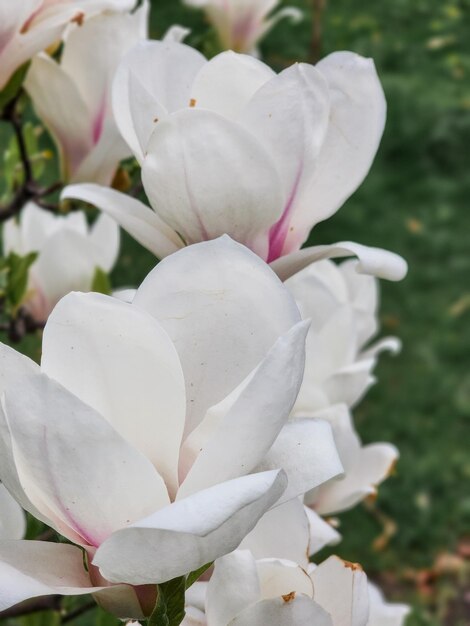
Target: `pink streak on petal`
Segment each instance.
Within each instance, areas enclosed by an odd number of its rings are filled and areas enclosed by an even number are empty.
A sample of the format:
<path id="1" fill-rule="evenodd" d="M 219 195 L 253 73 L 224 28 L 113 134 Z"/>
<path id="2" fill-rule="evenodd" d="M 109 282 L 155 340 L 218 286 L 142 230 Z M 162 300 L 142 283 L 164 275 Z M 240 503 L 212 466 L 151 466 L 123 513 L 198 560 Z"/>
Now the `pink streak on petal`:
<path id="1" fill-rule="evenodd" d="M 97 113 L 93 121 L 93 129 L 92 134 L 94 146 L 97 144 L 101 136 L 103 130 L 107 107 L 106 96 L 104 95 L 101 102 Z"/>
<path id="2" fill-rule="evenodd" d="M 269 263 L 282 256 L 283 247 L 287 236 L 292 210 L 300 182 L 303 170 L 303 161 L 299 167 L 298 172 L 296 177 L 284 211 L 281 217 L 275 225 L 271 228 L 269 238 L 269 252 L 267 262 Z"/>

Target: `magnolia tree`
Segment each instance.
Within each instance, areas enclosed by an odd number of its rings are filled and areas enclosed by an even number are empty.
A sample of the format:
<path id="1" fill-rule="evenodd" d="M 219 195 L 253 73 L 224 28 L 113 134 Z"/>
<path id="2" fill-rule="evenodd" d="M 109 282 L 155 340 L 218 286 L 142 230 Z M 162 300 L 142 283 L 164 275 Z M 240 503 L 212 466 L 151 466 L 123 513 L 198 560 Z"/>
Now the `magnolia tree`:
<path id="1" fill-rule="evenodd" d="M 91 596 L 101 608 L 121 620 L 161 626 L 403 626 L 408 610 L 405 605 L 389 604 L 358 565 L 333 557 L 321 562 L 316 553 L 342 539 L 331 518 L 375 494 L 398 460 L 398 450 L 390 443 L 363 444 L 354 424 L 353 411 L 372 384 L 380 352 L 400 350 L 398 338 L 378 338 L 378 278 L 401 280 L 407 264 L 395 253 L 349 241 L 304 247 L 312 227 L 334 214 L 363 181 L 374 159 L 385 124 L 385 98 L 373 62 L 350 52 L 334 52 L 314 66 L 299 62 L 278 73 L 252 55 L 260 38 L 284 15 L 299 16 L 292 8 L 272 14 L 276 1 L 185 2 L 205 10 L 226 50 L 208 60 L 197 50 L 181 42 L 189 31 L 175 25 L 161 42 L 147 40 L 148 4 L 117 0 L 0 0 L 0 110 L 6 137 L 0 208 L 3 246 L 0 273 L 2 327 L 11 343 L 31 332 L 42 336 L 39 363 L 4 343 L 0 351 L 0 618 L 58 606 L 56 596 Z M 109 275 L 118 258 L 120 226 L 156 256 L 155 267 L 141 284 L 112 290 Z M 41 147 L 46 133 L 55 149 L 58 181 L 47 164 L 52 152 Z M 63 620 L 71 621 L 91 606 L 79 603 Z"/>

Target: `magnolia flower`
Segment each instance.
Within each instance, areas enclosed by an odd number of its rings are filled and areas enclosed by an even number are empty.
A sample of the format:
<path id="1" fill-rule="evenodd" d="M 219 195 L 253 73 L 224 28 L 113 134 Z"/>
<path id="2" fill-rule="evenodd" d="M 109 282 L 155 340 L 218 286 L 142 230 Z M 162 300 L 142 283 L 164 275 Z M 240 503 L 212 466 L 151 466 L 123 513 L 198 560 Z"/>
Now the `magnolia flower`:
<path id="1" fill-rule="evenodd" d="M 378 485 L 384 481 L 391 474 L 399 456 L 398 450 L 393 445 L 386 443 L 376 443 L 363 445 L 356 431 L 348 408 L 344 404 L 311 414 L 316 418 L 328 421 L 331 425 L 335 441 L 344 470 L 343 476 L 330 481 L 306 494 L 305 502 L 321 515 L 329 515 L 341 512 L 351 508 L 367 497 L 376 495 Z"/>
<path id="2" fill-rule="evenodd" d="M 184 245 L 211 239 L 225 233 L 252 249 L 263 259 L 271 262 L 278 275 L 284 279 L 315 260 L 332 256 L 359 255 L 361 271 L 396 280 L 407 274 L 405 261 L 392 253 L 347 242 L 298 251 L 313 226 L 333 214 L 356 189 L 367 174 L 379 144 L 385 120 L 385 98 L 372 61 L 348 52 L 334 53 L 316 65 L 296 64 L 277 75 L 266 65 L 251 57 L 229 52 L 222 53 L 208 62 L 199 52 L 181 43 L 167 42 L 146 42 L 138 45 L 126 55 L 117 72 L 113 88 L 113 110 L 121 133 L 142 165 L 142 181 L 152 208 L 128 196 L 94 185 L 73 186 L 65 190 L 64 197 L 78 198 L 94 204 L 117 220 L 124 229 L 159 258 L 165 257 Z"/>
<path id="3" fill-rule="evenodd" d="M 182 626 L 255 626 L 267 624 L 274 626 L 372 626 L 373 622 L 369 622 L 369 590 L 366 576 L 360 566 L 343 561 L 337 557 L 331 557 L 318 566 L 311 566 L 308 572 L 294 562 L 276 558 L 256 560 L 249 551 L 240 550 L 216 560 L 214 572 L 208 584 L 200 583 L 187 594 L 187 614 Z"/>
<path id="4" fill-rule="evenodd" d="M 86 16 L 108 10 L 122 11 L 129 10 L 135 5 L 135 0 L 0 0 L 0 90 L 4 87 L 14 72 L 36 54 L 61 39 L 67 25 L 72 22 L 81 23 Z"/>
<path id="5" fill-rule="evenodd" d="M 45 54 L 39 55 L 33 60 L 24 84 L 32 99 L 37 115 L 47 126 L 59 149 L 64 179 L 75 181 L 91 181 L 107 185 L 111 183 L 120 161 L 130 155 L 130 151 L 120 135 L 113 118 L 110 99 L 111 83 L 120 60 L 133 45 L 147 36 L 148 2 L 144 3 L 134 14 L 119 13 L 96 16 L 71 32 L 66 40 L 60 63 Z"/>
<path id="6" fill-rule="evenodd" d="M 369 582 L 369 606 L 370 606 L 368 626 L 402 626 L 406 620 L 406 618 L 410 612 L 410 607 L 403 604 L 391 604 L 386 602 L 381 591 L 374 585 Z"/>
<path id="7" fill-rule="evenodd" d="M 368 388 L 376 381 L 372 374 L 380 351 L 387 350 L 397 354 L 401 346 L 399 339 L 392 337 L 386 338 L 372 345 L 368 345 L 378 330 L 378 283 L 373 277 L 361 275 L 357 270 L 357 262 L 352 260 L 338 265 L 327 259 L 311 265 L 288 280 L 286 285 L 296 301 L 303 318 L 312 320 L 307 341 L 307 350 L 305 378 L 294 409 L 296 414 L 303 415 L 342 402 L 351 407 L 358 403 Z"/>
<path id="8" fill-rule="evenodd" d="M 132 304 L 99 294 L 70 294 L 61 300 L 49 317 L 44 333 L 41 368 L 5 345 L 1 348 L 0 479 L 23 507 L 67 538 L 73 545 L 25 541 L 0 543 L 0 610 L 36 595 L 93 593 L 101 605 L 123 618 L 140 619 L 149 614 L 155 602 L 156 584 L 181 576 L 235 549 L 270 507 L 292 499 L 342 471 L 328 423 L 314 420 L 287 421 L 302 380 L 306 327 L 289 293 L 268 266 L 242 246 L 226 238 L 189 247 L 163 260 L 138 289 Z"/>
<path id="9" fill-rule="evenodd" d="M 20 539 L 23 537 L 26 530 L 26 521 L 24 513 L 22 509 L 12 497 L 6 489 L 3 484 L 0 484 L 0 541 Z"/>
<path id="10" fill-rule="evenodd" d="M 21 212 L 18 223 L 14 218 L 5 223 L 3 230 L 3 243 L 4 255 L 13 252 L 23 257 L 32 252 L 38 253 L 38 257 L 30 268 L 27 292 L 23 305 L 37 322 L 44 322 L 61 297 L 74 290 L 90 291 L 97 268 L 107 273 L 111 271 L 117 259 L 119 248 L 119 227 L 107 216 L 101 215 L 91 227 L 88 226 L 85 215 L 81 212 L 75 212 L 65 216 L 57 216 L 43 210 L 34 204 L 29 202 Z"/>
<path id="11" fill-rule="evenodd" d="M 279 4 L 279 0 L 183 0 L 187 6 L 204 9 L 209 20 L 214 27 L 223 48 L 242 53 L 257 54 L 256 48 L 257 44 L 273 27 L 280 20 L 288 16 L 295 22 L 301 21 L 303 13 L 298 9 L 293 7 L 283 8 L 274 15 L 270 15 Z"/>

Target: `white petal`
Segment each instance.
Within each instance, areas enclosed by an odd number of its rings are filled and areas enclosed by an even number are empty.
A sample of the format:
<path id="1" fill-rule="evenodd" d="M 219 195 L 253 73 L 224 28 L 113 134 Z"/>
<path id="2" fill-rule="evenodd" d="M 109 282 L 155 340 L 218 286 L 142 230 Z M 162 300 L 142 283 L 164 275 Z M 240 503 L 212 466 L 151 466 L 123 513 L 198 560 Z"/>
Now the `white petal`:
<path id="1" fill-rule="evenodd" d="M 119 227 L 115 221 L 105 214 L 101 214 L 92 225 L 90 235 L 90 239 L 96 248 L 97 252 L 95 259 L 96 265 L 107 272 L 111 271 L 116 263 L 119 251 L 120 241 L 120 234 Z"/>
<path id="2" fill-rule="evenodd" d="M 191 85 L 197 72 L 206 62 L 205 58 L 194 49 L 184 44 L 168 41 L 162 42 L 152 41 L 138 44 L 126 55 L 117 70 L 113 86 L 113 107 L 114 115 L 121 133 L 140 162 L 143 157 L 156 118 L 189 105 Z"/>
<path id="3" fill-rule="evenodd" d="M 1 541 L 0 546 L 0 587 L 2 591 L 0 595 L 0 610 L 4 610 L 27 599 L 53 594 L 68 595 L 85 595 L 97 590 L 92 584 L 83 564 L 83 555 L 81 550 L 75 546 L 37 541 L 15 541 L 7 542 Z"/>
<path id="4" fill-rule="evenodd" d="M 311 624 L 315 626 L 337 626 L 332 621 L 329 615 L 315 602 L 306 596 L 302 595 L 295 595 L 292 597 L 290 593 L 286 598 L 279 598 L 261 601 L 253 605 L 247 609 L 230 622 L 229 626 L 258 626 L 262 625 L 277 626 L 305 626 Z"/>
<path id="5" fill-rule="evenodd" d="M 38 296 L 44 299 L 43 315 L 41 321 L 45 321 L 48 315 L 60 298 L 72 291 L 87 291 L 91 289 L 96 267 L 93 246 L 89 239 L 72 231 L 62 230 L 50 237 L 31 270 L 33 286 L 39 290 Z"/>
<path id="6" fill-rule="evenodd" d="M 162 258 L 178 250 L 183 244 L 177 234 L 168 226 L 147 206 L 138 200 L 132 197 L 109 188 L 91 184 L 70 185 L 63 190 L 61 199 L 77 199 L 94 205 L 112 217 L 116 222 L 142 245 L 155 254 L 158 258 Z"/>
<path id="7" fill-rule="evenodd" d="M 368 274 L 393 281 L 401 281 L 407 274 L 407 263 L 403 258 L 392 252 L 378 248 L 370 247 L 352 242 L 339 242 L 334 244 L 307 248 L 280 258 L 270 264 L 273 269 L 283 281 L 289 278 L 312 263 L 323 259 L 353 256 L 358 256 L 357 272 Z"/>
<path id="8" fill-rule="evenodd" d="M 369 593 L 370 609 L 369 620 L 366 626 L 403 626 L 406 618 L 410 611 L 410 607 L 403 604 L 394 604 L 386 602 L 381 591 L 374 585 L 369 582 Z"/>
<path id="9" fill-rule="evenodd" d="M 104 185 L 111 185 L 120 161 L 131 156 L 129 148 L 120 135 L 114 122 L 108 119 L 103 122 L 103 129 L 100 137 L 98 141 L 91 149 L 81 162 L 71 179 L 71 183 L 85 183 L 89 182 Z"/>
<path id="10" fill-rule="evenodd" d="M 366 626 L 369 613 L 369 606 L 367 578 L 359 565 L 343 561 L 337 557 L 332 556 L 315 568 L 311 575 L 314 586 L 314 599 L 331 615 L 334 626 Z"/>
<path id="11" fill-rule="evenodd" d="M 210 111 L 195 107 L 177 112 L 165 118 L 158 123 L 149 142 L 142 170 L 142 180 L 151 205 L 161 218 L 183 236 L 187 244 L 215 238 L 226 233 L 238 241 L 245 244 L 266 259 L 269 227 L 280 217 L 284 203 L 284 194 L 275 164 L 270 154 L 251 133 L 238 124 Z"/>
<path id="12" fill-rule="evenodd" d="M 281 472 L 268 472 L 242 477 L 210 488 L 173 504 L 124 530 L 115 533 L 98 549 L 94 561 L 106 578 L 112 582 L 124 581 L 133 584 L 157 584 L 188 573 L 237 548 L 244 536 L 251 531 L 259 519 L 279 498 L 286 486 L 286 476 Z"/>
<path id="13" fill-rule="evenodd" d="M 328 56 L 317 64 L 316 68 L 326 79 L 329 85 L 331 100 L 331 111 L 327 137 L 322 148 L 317 166 L 298 204 L 299 208 L 294 215 L 291 224 L 292 230 L 292 240 L 288 249 L 292 249 L 294 241 L 297 246 L 305 240 L 314 225 L 335 213 L 345 201 L 360 185 L 369 171 L 378 148 L 385 124 L 386 106 L 384 94 L 373 61 L 350 52 L 337 52 Z"/>
<path id="14" fill-rule="evenodd" d="M 82 294 L 74 293 L 62 299 L 50 316 L 44 332 L 42 362 L 42 370 L 61 384 L 108 420 L 124 438 L 141 451 L 154 464 L 172 492 L 176 492 L 178 459 L 185 418 L 185 394 L 183 374 L 177 353 L 169 337 L 154 318 L 137 307 L 100 294 Z"/>
<path id="15" fill-rule="evenodd" d="M 324 520 L 316 513 L 308 507 L 304 507 L 304 509 L 308 519 L 310 532 L 310 538 L 308 551 L 309 557 L 320 551 L 323 547 L 337 544 L 341 539 L 340 535 L 329 523 Z"/>
<path id="16" fill-rule="evenodd" d="M 295 498 L 270 510 L 262 517 L 252 532 L 245 538 L 240 547 L 245 550 L 250 550 L 256 559 L 271 558 L 286 559 L 299 564 L 306 569 L 308 565 L 309 525 L 307 513 L 300 499 Z"/>
<path id="17" fill-rule="evenodd" d="M 82 26 L 71 31 L 66 40 L 61 60 L 61 67 L 72 78 L 89 110 L 96 126 L 100 124 L 99 119 L 111 116 L 111 85 L 119 62 L 125 52 L 147 35 L 146 21 L 149 6 L 145 4 L 132 14 L 126 13 L 102 14 L 86 21 Z"/>
<path id="18" fill-rule="evenodd" d="M 323 420 L 307 419 L 294 419 L 285 425 L 274 444 L 258 468 L 266 470 L 281 466 L 285 471 L 288 477 L 288 488 L 279 502 L 284 502 L 294 497 L 299 496 L 343 472 L 343 467 L 337 451 L 330 425 Z"/>
<path id="19" fill-rule="evenodd" d="M 38 117 L 44 122 L 54 138 L 60 151 L 64 178 L 68 179 L 75 173 L 84 159 L 93 147 L 93 130 L 92 117 L 73 80 L 54 60 L 45 55 L 39 55 L 33 60 L 25 82 L 25 87 L 32 99 Z"/>
<path id="20" fill-rule="evenodd" d="M 229 50 L 216 56 L 203 66 L 196 76 L 191 89 L 191 97 L 197 107 L 214 111 L 228 118 L 236 120 L 244 107 L 259 88 L 276 75 L 266 64 L 250 56 L 239 54 Z"/>
<path id="21" fill-rule="evenodd" d="M 289 333 L 278 340 L 259 367 L 253 377 L 200 452 L 179 491 L 178 497 L 185 497 L 196 491 L 250 472 L 258 465 L 262 464 L 267 454 L 272 463 L 269 468 L 276 469 L 284 466 L 275 463 L 278 459 L 276 455 L 271 456 L 268 451 L 276 440 L 292 409 L 302 380 L 305 356 L 304 347 L 309 324 L 301 321 Z M 296 488 L 289 485 L 289 493 Z"/>
<path id="22" fill-rule="evenodd" d="M 251 604 L 259 600 L 261 591 L 256 563 L 250 552 L 246 550 L 238 550 L 216 560 L 213 574 L 207 587 L 206 606 L 206 614 L 208 622 L 211 626 L 227 626 L 232 619 Z"/>
<path id="23" fill-rule="evenodd" d="M 260 362 L 277 339 L 301 319 L 292 298 L 267 265 L 251 252 L 226 236 L 217 240 L 188 247 L 165 259 L 150 273 L 138 290 L 133 303 L 148 311 L 157 318 L 173 340 L 179 354 L 185 376 L 187 400 L 187 434 L 197 426 L 209 408 L 219 402 L 244 380 Z"/>
<path id="24" fill-rule="evenodd" d="M 0 540 L 15 540 L 20 539 L 24 536 L 26 529 L 26 519 L 22 509 L 9 493 L 3 484 L 0 484 Z"/>
<path id="25" fill-rule="evenodd" d="M 130 446 L 93 410 L 52 380 L 41 374 L 22 378 L 7 389 L 4 401 L 6 424 L 12 440 L 14 460 L 20 479 L 35 486 L 47 507 L 67 526 L 89 544 L 97 546 L 112 532 L 167 504 L 169 499 L 163 482 L 148 460 Z M 10 488 L 2 472 L 2 481 Z M 36 495 L 32 493 L 33 504 Z"/>
<path id="26" fill-rule="evenodd" d="M 312 581 L 306 571 L 296 563 L 289 561 L 277 559 L 264 559 L 257 561 L 258 574 L 260 582 L 262 599 L 268 599 L 290 594 L 292 591 L 313 598 L 313 588 Z"/>
<path id="27" fill-rule="evenodd" d="M 284 246 L 287 236 L 292 237 L 296 234 L 289 230 L 294 213 L 298 210 L 298 200 L 313 171 L 327 131 L 329 114 L 329 96 L 327 82 L 315 68 L 306 64 L 295 64 L 273 78 L 259 89 L 243 111 L 240 120 L 263 144 L 274 157 L 284 187 L 286 200 L 282 217 L 271 232 L 269 261 L 286 253 Z"/>
<path id="28" fill-rule="evenodd" d="M 326 419 L 331 423 L 335 440 L 345 471 L 344 477 L 339 480 L 332 481 L 317 490 L 316 495 L 312 494 L 314 498 L 314 509 L 321 514 L 333 514 L 350 508 L 362 500 L 368 495 L 376 493 L 376 488 L 390 473 L 399 456 L 396 448 L 389 444 L 370 444 L 366 446 L 362 446 L 354 427 L 350 413 L 344 405 L 338 405 L 316 414 L 320 417 Z"/>

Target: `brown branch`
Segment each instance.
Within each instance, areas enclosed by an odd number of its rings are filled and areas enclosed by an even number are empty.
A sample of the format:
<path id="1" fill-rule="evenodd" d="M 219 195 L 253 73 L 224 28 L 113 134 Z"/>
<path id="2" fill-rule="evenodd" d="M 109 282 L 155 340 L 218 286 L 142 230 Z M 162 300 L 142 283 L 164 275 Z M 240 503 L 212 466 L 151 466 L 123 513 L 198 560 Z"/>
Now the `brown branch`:
<path id="1" fill-rule="evenodd" d="M 21 89 L 19 94 L 5 107 L 1 119 L 12 126 L 17 143 L 23 172 L 23 180 L 12 199 L 6 206 L 0 206 L 0 222 L 3 222 L 18 214 L 26 203 L 31 200 L 38 201 L 56 191 L 62 187 L 62 183 L 58 182 L 46 188 L 41 188 L 34 179 L 33 169 L 31 161 L 29 157 L 25 140 L 23 133 L 21 120 L 18 113 L 18 104 L 22 94 Z M 56 205 L 48 204 L 44 208 L 58 210 Z"/>
<path id="2" fill-rule="evenodd" d="M 312 26 L 312 34 L 310 54 L 311 62 L 315 64 L 321 59 L 322 53 L 323 23 L 323 19 L 327 0 L 312 0 L 313 17 Z"/>

